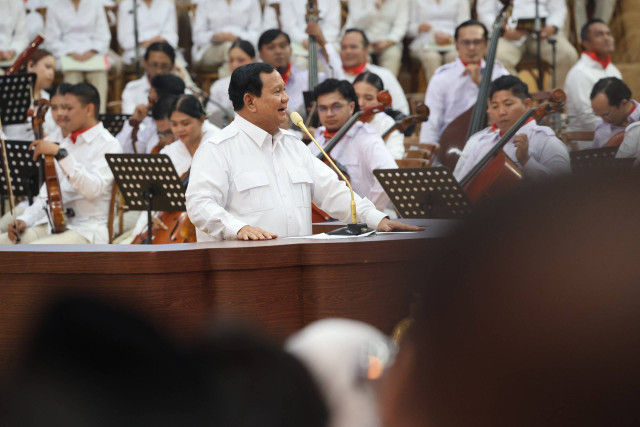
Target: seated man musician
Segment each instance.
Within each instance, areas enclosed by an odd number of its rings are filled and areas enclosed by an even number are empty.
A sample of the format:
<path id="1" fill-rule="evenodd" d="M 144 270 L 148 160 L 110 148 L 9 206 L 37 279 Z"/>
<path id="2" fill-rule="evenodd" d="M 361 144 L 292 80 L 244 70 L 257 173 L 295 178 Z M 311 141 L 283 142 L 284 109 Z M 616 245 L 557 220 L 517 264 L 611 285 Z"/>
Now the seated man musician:
<path id="1" fill-rule="evenodd" d="M 608 26 L 602 20 L 592 19 L 582 28 L 581 35 L 583 50 L 580 60 L 570 69 L 564 88 L 567 95 L 567 108 L 568 122 L 567 131 L 593 131 L 599 120 L 593 111 L 589 97 L 591 91 L 596 82 L 602 78 L 611 77 L 622 78 L 621 74 L 617 67 L 611 62 L 611 55 L 614 50 L 614 39 Z"/>
<path id="2" fill-rule="evenodd" d="M 0 235 L 0 244 L 16 243 L 19 237 L 21 243 L 53 244 L 64 243 L 82 244 L 91 243 L 108 243 L 107 219 L 113 180 L 113 176 L 105 158 L 105 154 L 122 152 L 118 142 L 103 126 L 98 120 L 98 114 L 100 102 L 98 92 L 95 87 L 87 83 L 79 83 L 69 88 L 64 96 L 64 101 L 68 114 L 68 130 L 72 133 L 58 144 L 44 140 L 36 140 L 30 146 L 36 159 L 41 155 L 50 155 L 55 156 L 62 201 L 67 212 L 73 212 L 66 217 L 67 230 L 57 234 L 51 234 L 48 218 L 46 185 L 42 187 L 37 198 L 18 219 L 16 223 L 10 225 L 9 232 Z"/>
<path id="3" fill-rule="evenodd" d="M 394 159 L 381 137 L 371 125 L 357 120 L 347 133 L 342 137 L 329 154 L 336 162 L 343 165 L 355 192 L 368 199 L 380 210 L 386 209 L 391 202 L 372 172 L 377 169 L 392 169 L 398 167 Z M 329 79 L 317 86 L 314 95 L 317 102 L 318 113 L 321 125 L 315 132 L 315 138 L 324 149 L 333 137 L 359 108 L 357 96 L 353 87 L 347 80 Z M 313 155 L 318 156 L 320 152 L 314 143 L 308 145 Z"/>
<path id="4" fill-rule="evenodd" d="M 198 241 L 230 239 L 247 240 L 268 240 L 278 237 L 310 235 L 312 231 L 311 222 L 311 202 L 330 215 L 346 222 L 350 217 L 351 196 L 346 184 L 338 180 L 336 173 L 311 153 L 304 143 L 287 131 L 279 130 L 279 124 L 285 120 L 288 100 L 283 79 L 274 67 L 264 63 L 243 65 L 235 70 L 230 83 L 229 94 L 237 114 L 235 120 L 215 136 L 203 142 L 193 158 L 190 181 L 186 193 L 187 212 L 197 231 Z M 389 220 L 384 213 L 378 211 L 371 202 L 355 195 L 358 219 L 379 231 L 404 230 L 419 230 L 419 228 Z"/>
<path id="5" fill-rule="evenodd" d="M 425 98 L 425 104 L 430 110 L 429 120 L 421 126 L 420 142 L 430 144 L 437 145 L 443 132 L 451 122 L 474 106 L 477 100 L 480 85 L 486 65 L 484 59 L 488 46 L 488 32 L 486 27 L 477 20 L 468 20 L 457 27 L 454 34 L 455 43 L 459 56 L 454 62 L 439 67 L 430 81 L 427 90 Z M 492 73 L 492 80 L 510 73 L 496 60 Z"/>
<path id="6" fill-rule="evenodd" d="M 532 100 L 527 85 L 518 78 L 513 76 L 503 76 L 491 83 L 489 97 L 489 116 L 493 123 L 490 129 L 486 129 L 473 135 L 466 144 L 454 171 L 454 177 L 460 182 L 501 138 L 532 106 Z M 555 135 L 553 130 L 545 126 L 539 126 L 534 119 L 530 119 L 502 149 L 505 153 L 523 172 L 527 179 L 536 180 L 555 175 L 570 173 L 570 165 L 569 156 L 564 145 Z"/>
<path id="7" fill-rule="evenodd" d="M 592 148 L 600 148 L 605 146 L 614 135 L 624 131 L 629 124 L 636 122 L 640 119 L 640 113 L 639 104 L 635 100 L 631 99 L 631 91 L 627 85 L 620 79 L 615 77 L 608 77 L 600 80 L 595 84 L 591 92 L 591 103 L 594 113 L 601 118 L 595 128 L 595 133 Z"/>
<path id="8" fill-rule="evenodd" d="M 290 99 L 288 106 L 290 111 L 297 111 L 301 113 L 304 111 L 304 100 L 303 93 L 309 90 L 309 70 L 291 62 L 292 49 L 289 35 L 278 29 L 271 29 L 264 32 L 260 37 L 258 44 L 260 58 L 265 62 L 276 68 L 285 82 L 286 91 Z M 319 25 L 315 23 L 308 26 L 315 37 L 319 48 L 318 57 L 331 78 L 343 78 L 342 64 L 340 57 L 331 44 L 326 41 Z M 319 73 L 318 81 L 322 81 L 327 77 L 327 73 Z"/>

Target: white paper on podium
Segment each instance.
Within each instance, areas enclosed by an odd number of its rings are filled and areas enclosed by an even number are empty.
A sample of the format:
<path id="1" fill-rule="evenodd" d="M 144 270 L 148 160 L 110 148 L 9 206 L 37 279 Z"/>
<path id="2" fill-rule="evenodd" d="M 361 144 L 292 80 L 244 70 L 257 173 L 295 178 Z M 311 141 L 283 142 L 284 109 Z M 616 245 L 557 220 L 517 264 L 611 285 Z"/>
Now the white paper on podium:
<path id="1" fill-rule="evenodd" d="M 304 236 L 286 237 L 289 239 L 303 239 L 324 240 L 341 239 L 350 238 L 354 238 L 369 237 L 377 232 L 373 230 L 370 232 L 355 236 L 331 235 L 324 233 L 317 234 L 309 236 Z"/>
<path id="2" fill-rule="evenodd" d="M 74 59 L 69 56 L 62 57 L 61 64 L 61 71 L 80 71 L 84 72 L 97 71 L 104 71 L 109 69 L 110 67 L 107 56 L 105 55 L 94 55 L 92 58 L 86 61 L 78 61 Z"/>

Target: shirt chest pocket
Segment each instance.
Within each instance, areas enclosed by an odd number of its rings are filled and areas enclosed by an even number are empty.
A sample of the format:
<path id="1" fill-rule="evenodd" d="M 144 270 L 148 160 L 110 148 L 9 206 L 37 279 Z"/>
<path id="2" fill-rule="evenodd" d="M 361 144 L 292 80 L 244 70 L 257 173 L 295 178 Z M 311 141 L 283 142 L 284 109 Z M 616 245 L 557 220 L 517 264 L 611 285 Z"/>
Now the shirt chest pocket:
<path id="1" fill-rule="evenodd" d="M 309 173 L 305 168 L 298 167 L 288 168 L 288 173 L 291 181 L 294 195 L 294 202 L 297 207 L 304 207 L 311 208 L 311 186 L 313 182 Z"/>
<path id="2" fill-rule="evenodd" d="M 235 186 L 238 193 L 238 201 L 234 203 L 239 213 L 244 214 L 272 209 L 273 207 L 273 201 L 271 195 L 268 178 L 263 171 L 249 171 L 238 173 L 234 178 Z"/>

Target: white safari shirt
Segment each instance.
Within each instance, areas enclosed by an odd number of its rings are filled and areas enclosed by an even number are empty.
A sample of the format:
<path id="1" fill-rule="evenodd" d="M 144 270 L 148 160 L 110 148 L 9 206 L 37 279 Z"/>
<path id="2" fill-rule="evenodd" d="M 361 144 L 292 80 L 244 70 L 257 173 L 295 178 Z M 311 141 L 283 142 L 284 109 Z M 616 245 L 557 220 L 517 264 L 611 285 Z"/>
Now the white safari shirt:
<path id="1" fill-rule="evenodd" d="M 186 194 L 187 209 L 190 219 L 197 229 L 198 242 L 237 238 L 238 230 L 247 225 L 260 227 L 281 237 L 312 235 L 311 210 L 312 202 L 335 218 L 345 222 L 350 221 L 350 193 L 345 183 L 340 181 L 334 171 L 312 155 L 308 148 L 296 137 L 287 131 L 280 130 L 273 136 L 238 115 L 234 121 L 215 136 L 201 143 L 193 158 L 189 183 Z M 355 195 L 358 219 L 374 229 L 386 215 L 376 210 L 372 203 Z"/>

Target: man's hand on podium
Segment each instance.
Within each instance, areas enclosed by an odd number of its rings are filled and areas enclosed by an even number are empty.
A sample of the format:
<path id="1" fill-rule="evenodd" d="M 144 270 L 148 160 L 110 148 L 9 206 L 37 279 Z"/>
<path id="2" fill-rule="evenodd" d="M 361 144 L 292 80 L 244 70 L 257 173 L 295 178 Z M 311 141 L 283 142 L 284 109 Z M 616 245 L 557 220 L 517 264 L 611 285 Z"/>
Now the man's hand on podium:
<path id="1" fill-rule="evenodd" d="M 246 225 L 239 230 L 237 234 L 238 240 L 246 240 L 244 241 L 253 240 L 269 240 L 277 238 L 277 235 L 264 230 L 258 227 L 253 227 L 249 225 Z"/>
<path id="2" fill-rule="evenodd" d="M 404 231 L 421 231 L 425 230 L 425 227 L 417 226 L 406 224 L 396 221 L 389 220 L 388 218 L 383 218 L 378 225 L 377 230 L 379 232 Z"/>

